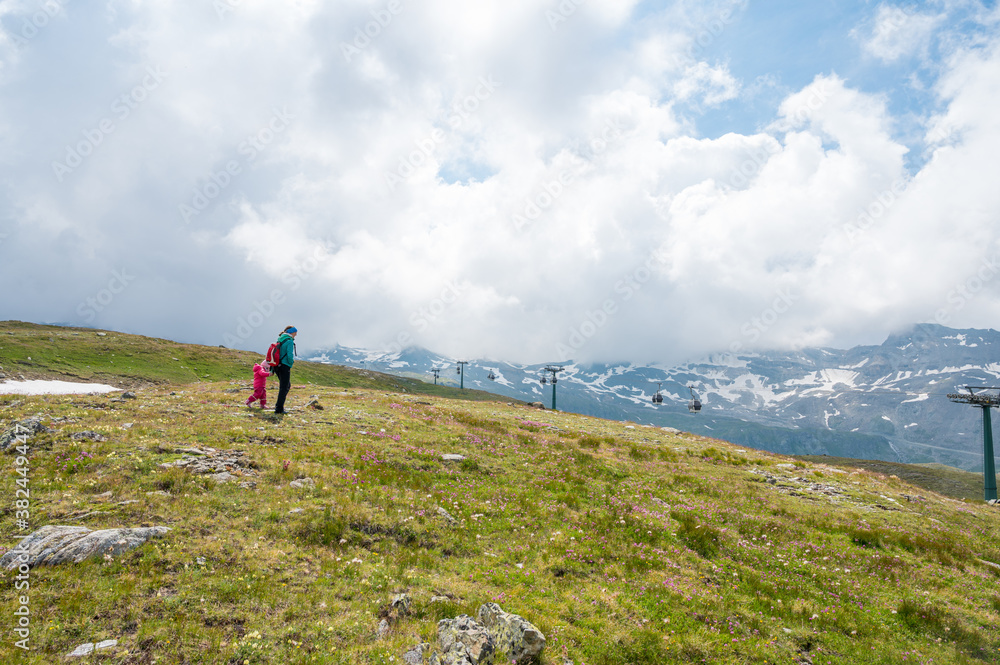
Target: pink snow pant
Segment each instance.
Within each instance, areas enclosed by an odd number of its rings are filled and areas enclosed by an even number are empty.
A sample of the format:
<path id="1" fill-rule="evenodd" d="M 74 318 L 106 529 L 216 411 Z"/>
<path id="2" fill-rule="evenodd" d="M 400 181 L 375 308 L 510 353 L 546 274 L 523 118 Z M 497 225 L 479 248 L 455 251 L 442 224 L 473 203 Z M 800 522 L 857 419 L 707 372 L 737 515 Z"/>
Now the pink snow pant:
<path id="1" fill-rule="evenodd" d="M 259 388 L 255 389 L 254 393 L 247 399 L 246 404 L 248 406 L 252 405 L 255 401 L 260 400 L 260 408 L 266 408 L 266 388 Z"/>

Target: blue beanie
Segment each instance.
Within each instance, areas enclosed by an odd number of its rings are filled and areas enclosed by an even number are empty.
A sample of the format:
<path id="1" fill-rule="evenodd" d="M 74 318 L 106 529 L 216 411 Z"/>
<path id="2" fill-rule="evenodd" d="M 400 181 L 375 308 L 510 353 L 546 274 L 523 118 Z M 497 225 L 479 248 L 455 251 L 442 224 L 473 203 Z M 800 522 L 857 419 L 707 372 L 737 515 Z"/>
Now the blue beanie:
<path id="1" fill-rule="evenodd" d="M 293 327 L 291 327 L 284 331 L 290 334 L 293 333 L 297 333 L 297 328 Z"/>

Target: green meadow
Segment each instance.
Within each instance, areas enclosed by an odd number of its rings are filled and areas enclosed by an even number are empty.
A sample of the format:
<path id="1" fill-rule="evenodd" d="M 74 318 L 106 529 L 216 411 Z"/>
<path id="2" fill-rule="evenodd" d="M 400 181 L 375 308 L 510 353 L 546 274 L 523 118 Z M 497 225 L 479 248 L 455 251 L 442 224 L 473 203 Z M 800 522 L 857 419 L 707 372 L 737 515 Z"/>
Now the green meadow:
<path id="1" fill-rule="evenodd" d="M 16 536 L 52 523 L 100 528 L 166 525 L 170 532 L 120 556 L 30 570 L 30 652 L 15 647 L 15 572 L 3 573 L 0 662 L 58 663 L 79 644 L 116 638 L 118 645 L 89 658 L 104 663 L 399 663 L 410 646 L 436 640 L 436 623 L 494 602 L 534 623 L 547 637 L 544 664 L 747 663 L 1000 663 L 1000 509 L 910 483 L 903 472 L 886 474 L 832 458 L 793 459 L 684 433 L 528 407 L 511 400 L 348 368 L 295 362 L 289 414 L 281 418 L 244 406 L 258 354 L 115 333 L 0 322 L 0 370 L 5 376 L 110 382 L 136 395 L 0 396 L 1 430 L 38 415 L 51 431 L 30 437 L 23 455 L 13 450 L 2 456 L 0 550 L 12 548 Z M 167 465 L 206 447 L 244 452 L 250 463 L 229 483 Z M 31 529 L 22 531 L 15 518 L 19 455 L 26 459 Z M 408 593 L 413 605 L 382 638 L 375 633 L 393 595 Z M 101 434 L 97 439 L 71 437 L 85 431 Z M 268 385 L 270 404 L 277 392 L 276 380 Z"/>

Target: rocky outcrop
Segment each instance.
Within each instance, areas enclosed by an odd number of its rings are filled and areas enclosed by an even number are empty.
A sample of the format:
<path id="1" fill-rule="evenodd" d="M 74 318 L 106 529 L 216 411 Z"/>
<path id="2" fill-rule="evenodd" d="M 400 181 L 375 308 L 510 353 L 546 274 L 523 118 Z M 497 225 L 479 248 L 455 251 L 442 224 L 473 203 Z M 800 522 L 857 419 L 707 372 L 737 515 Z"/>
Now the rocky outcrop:
<path id="1" fill-rule="evenodd" d="M 454 619 L 446 619 L 438 622 L 438 636 L 439 648 L 430 654 L 429 665 L 490 665 L 513 662 L 522 665 L 538 662 L 546 642 L 544 635 L 534 625 L 517 615 L 508 613 L 493 602 L 482 605 L 477 614 L 478 621 L 466 615 L 462 615 Z M 422 646 L 407 652 L 413 663 L 419 663 L 423 660 L 413 660 L 419 651 L 421 658 L 427 649 Z"/>
<path id="2" fill-rule="evenodd" d="M 206 447 L 202 448 L 185 448 L 179 452 L 188 453 L 178 461 L 161 463 L 161 468 L 183 468 L 196 474 L 207 475 L 218 482 L 227 482 L 238 477 L 256 475 L 255 464 L 251 462 L 246 452 L 237 450 L 218 450 L 213 448 Z"/>
<path id="3" fill-rule="evenodd" d="M 42 424 L 43 416 L 33 416 L 15 424 L 5 431 L 0 438 L 0 450 L 6 451 L 13 446 L 16 447 L 19 441 L 24 441 L 37 434 L 50 432 L 54 431 Z"/>
<path id="4" fill-rule="evenodd" d="M 84 527 L 51 525 L 43 527 L 31 534 L 18 545 L 0 557 L 0 568 L 10 570 L 25 564 L 30 567 L 68 563 L 79 563 L 91 557 L 112 557 L 140 546 L 148 540 L 162 535 L 169 531 L 168 527 L 119 528 L 93 531 Z"/>
<path id="5" fill-rule="evenodd" d="M 494 640 L 498 652 L 513 661 L 520 664 L 530 662 L 539 656 L 546 644 L 545 636 L 535 626 L 518 615 L 505 612 L 496 603 L 487 603 L 480 607 L 477 618 L 480 623 L 485 626 Z"/>
<path id="6" fill-rule="evenodd" d="M 438 624 L 438 638 L 441 651 L 433 653 L 430 659 L 430 665 L 493 665 L 495 654 L 495 643 L 486 628 L 467 615 L 461 615 L 454 619 L 443 619 Z"/>

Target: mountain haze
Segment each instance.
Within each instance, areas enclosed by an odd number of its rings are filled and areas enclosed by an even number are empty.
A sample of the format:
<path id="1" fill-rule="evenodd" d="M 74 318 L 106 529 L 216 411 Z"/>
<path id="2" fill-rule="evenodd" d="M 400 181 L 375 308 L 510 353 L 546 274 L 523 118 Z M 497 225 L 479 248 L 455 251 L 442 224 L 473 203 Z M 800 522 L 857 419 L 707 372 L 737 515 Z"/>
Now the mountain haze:
<path id="1" fill-rule="evenodd" d="M 607 418 L 670 426 L 784 454 L 819 454 L 912 463 L 940 463 L 969 470 L 982 469 L 982 437 L 979 411 L 949 402 L 945 395 L 967 385 L 988 386 L 1000 383 L 1000 333 L 994 330 L 957 330 L 934 324 L 920 324 L 905 332 L 891 335 L 881 345 L 856 347 L 845 350 L 828 348 L 719 354 L 677 366 L 566 362 L 557 385 L 557 409 Z M 440 369 L 442 382 L 458 385 L 455 360 L 413 346 L 393 354 L 339 346 L 306 354 L 310 360 L 362 367 L 432 380 L 431 369 Z M 545 364 L 526 365 L 479 359 L 465 366 L 464 386 L 551 405 L 551 385 L 541 385 Z M 697 416 L 688 412 L 687 407 L 691 386 L 705 406 Z M 652 401 L 660 382 L 665 402 L 655 406 Z"/>

